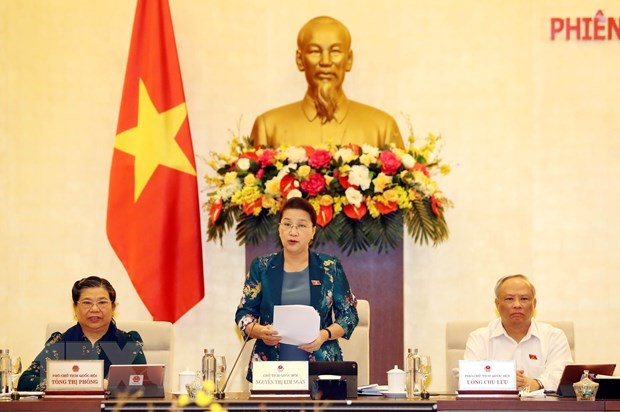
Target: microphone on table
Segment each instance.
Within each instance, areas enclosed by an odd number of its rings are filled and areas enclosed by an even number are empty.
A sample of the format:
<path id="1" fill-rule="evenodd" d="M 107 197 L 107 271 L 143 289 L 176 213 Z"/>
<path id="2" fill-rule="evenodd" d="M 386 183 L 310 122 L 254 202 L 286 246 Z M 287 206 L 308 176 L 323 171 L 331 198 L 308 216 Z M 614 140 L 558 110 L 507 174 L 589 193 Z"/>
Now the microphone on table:
<path id="1" fill-rule="evenodd" d="M 215 395 L 216 399 L 225 399 L 225 389 L 231 377 L 237 363 L 241 356 L 248 341 L 253 330 L 253 329 L 257 322 L 253 322 L 251 328 L 249 332 L 244 340 L 242 347 L 238 354 L 236 359 L 226 379 L 222 388 L 217 388 Z"/>

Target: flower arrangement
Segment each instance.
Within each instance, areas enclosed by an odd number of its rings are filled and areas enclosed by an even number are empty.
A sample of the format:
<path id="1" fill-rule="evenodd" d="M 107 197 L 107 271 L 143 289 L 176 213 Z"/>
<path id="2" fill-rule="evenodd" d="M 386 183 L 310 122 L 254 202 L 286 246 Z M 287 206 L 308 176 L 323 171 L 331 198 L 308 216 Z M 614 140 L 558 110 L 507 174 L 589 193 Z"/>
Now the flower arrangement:
<path id="1" fill-rule="evenodd" d="M 237 223 L 236 236 L 239 243 L 259 244 L 277 231 L 277 216 L 281 206 L 286 199 L 297 196 L 307 198 L 317 211 L 317 231 L 314 239 L 315 245 L 331 242 L 338 244 L 342 251 L 348 253 L 377 248 L 380 253 L 396 246 L 402 238 L 404 222 L 410 236 L 418 243 L 435 245 L 447 239 L 448 230 L 443 211 L 451 205 L 432 177 L 437 174 L 449 174 L 450 167 L 438 158 L 440 137 L 430 134 L 426 139 L 415 139 L 411 132 L 406 150 L 390 146 L 380 148 L 368 145 L 322 145 L 315 147 L 284 146 L 277 148 L 254 148 L 248 138 L 233 137 L 229 154 L 212 153 L 208 164 L 215 172 L 204 177 L 210 188 L 204 208 L 209 212 L 208 241 L 218 240 Z"/>

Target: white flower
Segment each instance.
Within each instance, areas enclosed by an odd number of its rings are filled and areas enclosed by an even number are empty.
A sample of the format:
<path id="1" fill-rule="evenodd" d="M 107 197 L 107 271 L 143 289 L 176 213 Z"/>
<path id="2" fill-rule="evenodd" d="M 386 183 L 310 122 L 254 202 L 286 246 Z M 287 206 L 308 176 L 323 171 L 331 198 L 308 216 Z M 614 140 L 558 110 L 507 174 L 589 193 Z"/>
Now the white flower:
<path id="1" fill-rule="evenodd" d="M 340 158 L 343 162 L 347 163 L 354 159 L 355 157 L 354 152 L 349 148 L 342 148 L 340 149 L 334 153 L 333 158 L 337 160 Z"/>
<path id="2" fill-rule="evenodd" d="M 345 192 L 346 200 L 347 198 L 348 203 L 354 205 L 355 207 L 359 207 L 360 206 L 363 199 L 363 197 L 361 193 L 356 189 L 352 187 L 349 187 Z"/>
<path id="3" fill-rule="evenodd" d="M 239 168 L 240 169 L 246 171 L 249 169 L 250 165 L 250 160 L 247 158 L 242 158 L 238 160 L 237 165 Z"/>
<path id="4" fill-rule="evenodd" d="M 298 197 L 302 197 L 302 193 L 301 191 L 297 189 L 294 189 L 290 191 L 289 192 L 287 195 L 287 200 L 293 198 Z"/>
<path id="5" fill-rule="evenodd" d="M 304 162 L 308 160 L 305 149 L 301 147 L 297 147 L 293 146 L 286 149 L 286 153 L 290 163 L 300 163 Z"/>
<path id="6" fill-rule="evenodd" d="M 241 190 L 242 186 L 241 182 L 237 179 L 231 183 L 227 185 L 220 187 L 217 191 L 218 196 L 224 201 L 226 201 L 230 199 L 237 191 Z"/>
<path id="7" fill-rule="evenodd" d="M 278 172 L 278 173 L 277 177 L 281 179 L 284 176 L 289 174 L 291 170 L 296 170 L 297 168 L 297 164 L 290 164 L 283 166 Z"/>
<path id="8" fill-rule="evenodd" d="M 415 159 L 409 154 L 404 154 L 401 159 L 403 165 L 406 169 L 410 169 L 414 167 L 415 163 Z"/>
<path id="9" fill-rule="evenodd" d="M 362 151 L 364 154 L 368 154 L 375 158 L 379 156 L 379 148 L 376 147 L 371 145 L 365 144 L 363 145 L 362 146 Z"/>
<path id="10" fill-rule="evenodd" d="M 369 170 L 366 166 L 362 165 L 355 165 L 351 167 L 348 175 L 350 184 L 361 187 L 362 190 L 367 190 L 370 186 L 371 181 L 370 177 Z"/>

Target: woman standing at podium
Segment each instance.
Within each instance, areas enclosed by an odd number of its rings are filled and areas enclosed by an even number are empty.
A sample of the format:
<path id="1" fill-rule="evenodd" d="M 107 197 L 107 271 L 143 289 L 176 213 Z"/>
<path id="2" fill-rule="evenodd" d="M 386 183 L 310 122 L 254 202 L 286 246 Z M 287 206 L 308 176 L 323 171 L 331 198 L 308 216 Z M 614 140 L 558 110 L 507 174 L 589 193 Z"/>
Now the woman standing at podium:
<path id="1" fill-rule="evenodd" d="M 104 375 L 107 379 L 110 364 L 146 364 L 146 359 L 142 349 L 142 339 L 137 331 L 124 332 L 118 329 L 113 317 L 116 306 L 116 292 L 108 280 L 95 276 L 91 276 L 75 282 L 72 289 L 73 307 L 77 324 L 62 333 L 55 331 L 46 342 L 45 347 L 21 376 L 18 383 L 18 391 L 39 391 L 45 389 L 46 371 L 46 359 L 56 360 L 61 359 L 98 359 L 104 361 Z"/>
<path id="2" fill-rule="evenodd" d="M 257 339 L 254 349 L 247 378 L 252 381 L 252 362 L 259 361 L 294 360 L 317 361 L 342 361 L 342 354 L 337 338 L 349 338 L 359 320 L 356 308 L 356 298 L 352 293 L 341 263 L 336 257 L 311 251 L 309 247 L 315 233 L 317 216 L 313 206 L 306 200 L 296 197 L 287 201 L 280 211 L 278 232 L 283 247 L 282 251 L 258 257 L 253 260 L 243 288 L 243 295 L 235 316 L 235 320 L 244 337 Z M 300 304 L 314 307 L 320 316 L 320 329 L 314 341 L 298 346 L 283 344 L 277 330 L 272 327 L 274 306 Z"/>

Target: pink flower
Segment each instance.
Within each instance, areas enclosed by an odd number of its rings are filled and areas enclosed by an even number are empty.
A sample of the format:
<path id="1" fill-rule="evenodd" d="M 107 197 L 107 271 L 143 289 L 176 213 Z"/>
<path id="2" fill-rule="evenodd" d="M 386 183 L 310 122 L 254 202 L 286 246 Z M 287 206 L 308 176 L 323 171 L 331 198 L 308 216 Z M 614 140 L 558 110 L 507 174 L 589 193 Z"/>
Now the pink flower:
<path id="1" fill-rule="evenodd" d="M 397 172 L 401 165 L 401 162 L 395 154 L 390 151 L 386 150 L 381 152 L 378 159 L 381 163 L 382 172 L 387 175 L 393 175 Z"/>
<path id="2" fill-rule="evenodd" d="M 263 168 L 268 166 L 273 165 L 273 160 L 278 152 L 274 149 L 264 149 L 260 156 L 258 158 L 258 162 Z"/>
<path id="3" fill-rule="evenodd" d="M 310 166 L 316 169 L 326 168 L 330 164 L 331 160 L 331 155 L 329 151 L 321 149 L 317 149 L 310 157 L 308 163 Z"/>
<path id="4" fill-rule="evenodd" d="M 324 189 L 326 185 L 325 178 L 320 174 L 316 173 L 312 173 L 306 181 L 301 182 L 301 189 L 305 192 L 310 196 L 316 196 Z"/>

